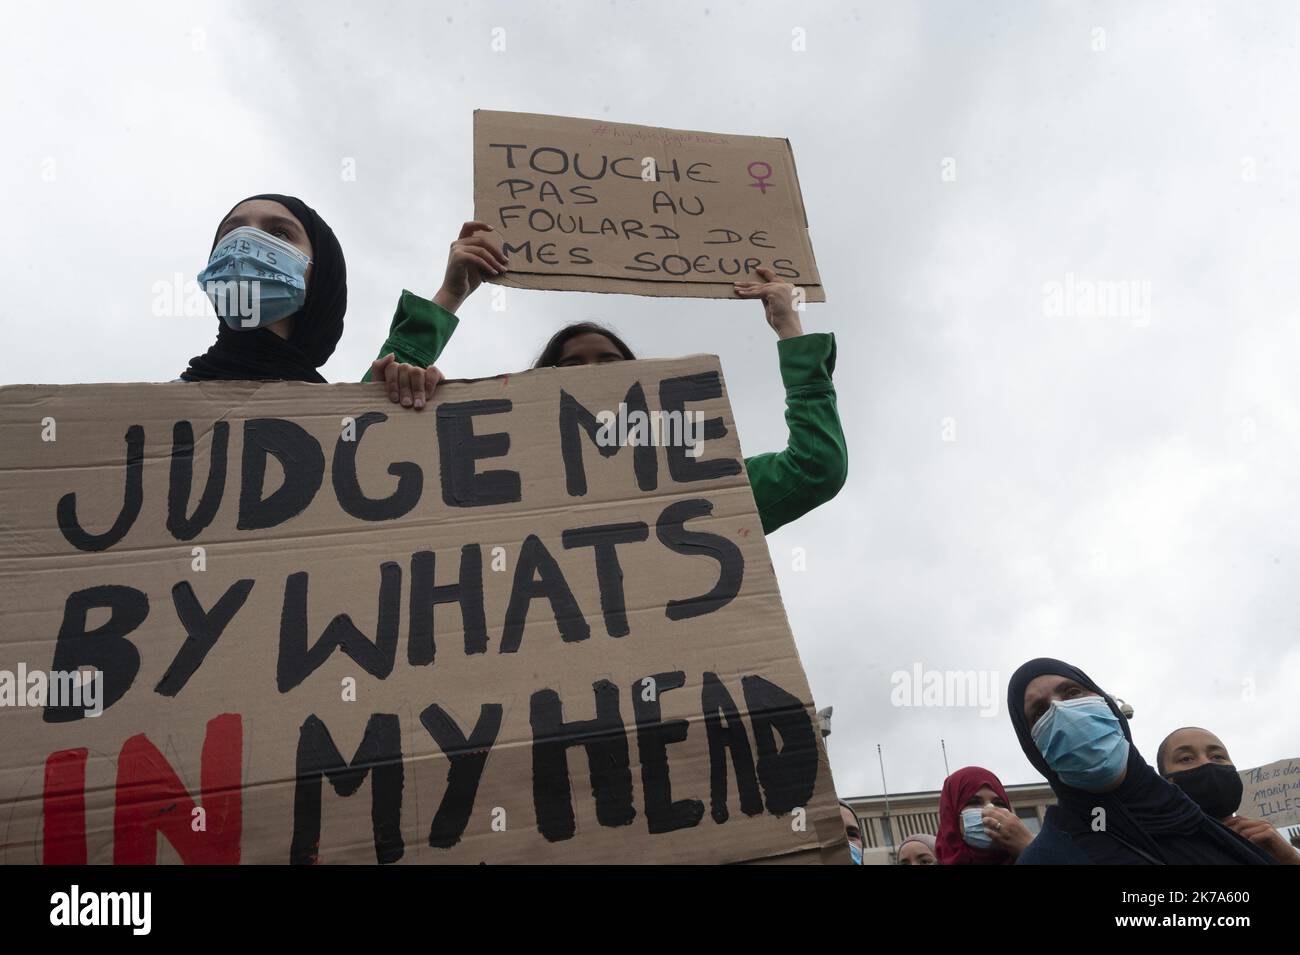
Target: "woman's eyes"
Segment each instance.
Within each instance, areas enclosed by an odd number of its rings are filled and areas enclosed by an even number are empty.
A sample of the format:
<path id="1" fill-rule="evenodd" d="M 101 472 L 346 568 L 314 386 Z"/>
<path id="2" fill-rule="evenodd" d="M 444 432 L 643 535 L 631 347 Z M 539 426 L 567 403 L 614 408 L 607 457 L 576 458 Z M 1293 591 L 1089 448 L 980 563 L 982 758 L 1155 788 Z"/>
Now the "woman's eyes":
<path id="1" fill-rule="evenodd" d="M 292 244 L 294 240 L 290 232 L 286 229 L 282 227 L 278 227 L 271 230 L 263 230 L 270 234 Z M 230 232 L 234 231 L 237 226 L 231 225 L 221 231 L 218 237 L 218 241 L 226 237 Z"/>

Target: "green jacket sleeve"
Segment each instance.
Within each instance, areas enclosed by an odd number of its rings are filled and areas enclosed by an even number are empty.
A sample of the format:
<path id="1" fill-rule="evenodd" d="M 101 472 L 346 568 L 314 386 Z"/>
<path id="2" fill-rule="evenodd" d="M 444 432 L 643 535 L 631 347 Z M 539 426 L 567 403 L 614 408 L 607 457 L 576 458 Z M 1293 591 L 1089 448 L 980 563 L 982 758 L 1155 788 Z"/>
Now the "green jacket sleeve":
<path id="1" fill-rule="evenodd" d="M 832 499 L 842 487 L 847 477 L 847 450 L 837 407 L 832 377 L 837 353 L 833 333 L 813 333 L 778 341 L 781 374 L 786 393 L 786 419 L 789 435 L 786 450 L 746 458 L 746 467 L 764 532 L 770 533 Z"/>
<path id="2" fill-rule="evenodd" d="M 403 289 L 386 339 L 376 358 L 393 353 L 396 361 L 425 367 L 436 362 L 458 324 L 458 318 L 438 305 Z M 371 381 L 368 370 L 361 381 Z"/>

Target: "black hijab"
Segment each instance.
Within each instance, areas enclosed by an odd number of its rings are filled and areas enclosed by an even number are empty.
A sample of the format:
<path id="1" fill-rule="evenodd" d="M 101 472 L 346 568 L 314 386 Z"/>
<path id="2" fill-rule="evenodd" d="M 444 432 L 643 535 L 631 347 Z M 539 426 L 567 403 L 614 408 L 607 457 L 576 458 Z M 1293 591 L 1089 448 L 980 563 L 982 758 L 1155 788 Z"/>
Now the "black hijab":
<path id="1" fill-rule="evenodd" d="M 340 244 L 328 224 L 312 209 L 295 197 L 276 194 L 261 194 L 242 200 L 221 219 L 222 224 L 240 204 L 255 199 L 271 200 L 284 205 L 300 222 L 312 245 L 312 264 L 303 307 L 294 315 L 291 334 L 287 341 L 268 328 L 234 330 L 218 317 L 219 334 L 216 341 L 205 354 L 193 358 L 182 377 L 190 381 L 213 380 L 289 380 L 322 383 L 326 380 L 316 371 L 331 355 L 342 334 L 347 295 L 345 262 Z M 220 223 L 211 248 L 216 246 L 221 229 Z"/>
<path id="2" fill-rule="evenodd" d="M 1058 799 L 1057 823 L 1095 864 L 1163 863 L 1168 864 L 1269 864 L 1270 857 L 1208 816 L 1176 786 L 1159 776 L 1144 760 L 1133 745 L 1129 724 L 1113 698 L 1077 668 L 1056 659 L 1040 658 L 1025 663 L 1013 675 L 1008 686 L 1008 712 L 1024 754 L 1049 783 Z M 1024 709 L 1024 690 L 1034 678 L 1047 674 L 1065 677 L 1100 695 L 1117 718 L 1130 745 L 1125 780 L 1115 789 L 1105 793 L 1092 793 L 1064 784 L 1052 770 L 1033 741 Z M 1093 831 L 1094 809 L 1105 809 L 1105 830 Z"/>

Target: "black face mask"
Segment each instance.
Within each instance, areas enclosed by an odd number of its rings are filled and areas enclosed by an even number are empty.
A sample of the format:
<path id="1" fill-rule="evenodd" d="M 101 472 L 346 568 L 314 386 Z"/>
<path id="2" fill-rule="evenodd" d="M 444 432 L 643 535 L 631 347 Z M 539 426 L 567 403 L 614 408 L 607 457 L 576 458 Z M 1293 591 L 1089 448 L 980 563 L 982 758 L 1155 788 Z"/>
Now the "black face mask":
<path id="1" fill-rule="evenodd" d="M 1243 782 L 1232 764 L 1206 763 L 1193 769 L 1181 771 L 1167 775 L 1167 780 L 1177 786 L 1209 816 L 1215 819 L 1223 819 L 1235 813 L 1239 806 L 1243 795 Z"/>

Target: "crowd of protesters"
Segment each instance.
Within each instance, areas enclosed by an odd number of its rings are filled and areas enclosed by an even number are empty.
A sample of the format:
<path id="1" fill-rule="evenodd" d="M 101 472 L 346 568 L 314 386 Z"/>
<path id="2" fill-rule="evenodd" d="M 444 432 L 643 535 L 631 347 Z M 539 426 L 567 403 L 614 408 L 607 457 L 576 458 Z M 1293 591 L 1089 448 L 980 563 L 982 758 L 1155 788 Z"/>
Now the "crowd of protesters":
<path id="1" fill-rule="evenodd" d="M 982 767 L 965 767 L 947 777 L 941 794 L 938 833 L 912 835 L 896 847 L 897 863 L 906 865 L 1107 864 L 1300 864 L 1300 854 L 1267 822 L 1237 815 L 1243 786 L 1222 741 L 1204 729 L 1185 726 L 1168 734 L 1150 766 L 1133 745 L 1129 722 L 1114 699 L 1078 668 L 1054 659 L 1034 659 L 1020 667 L 1009 682 L 1008 709 L 1014 731 L 1029 762 L 1049 783 L 1057 798 L 1035 835 L 1016 814 L 1001 780 Z M 218 225 L 201 281 L 218 309 L 218 337 L 205 353 L 192 359 L 178 380 L 279 380 L 325 382 L 319 371 L 342 337 L 347 298 L 346 268 L 340 243 L 326 222 L 299 198 L 264 193 L 236 204 Z M 761 267 L 756 277 L 734 283 L 736 297 L 759 300 L 777 340 L 777 360 L 786 396 L 787 448 L 746 458 L 746 468 L 764 531 L 770 533 L 833 498 L 847 478 L 847 452 L 832 381 L 837 349 L 833 333 L 804 333 L 794 287 Z M 390 401 L 417 412 L 428 406 L 443 375 L 435 366 L 457 327 L 456 311 L 484 280 L 506 274 L 510 261 L 493 229 L 484 222 L 466 222 L 451 245 L 442 285 L 430 300 L 403 290 L 388 335 L 363 380 L 379 383 Z M 559 329 L 542 347 L 533 367 L 569 367 L 635 359 L 633 349 L 610 328 L 579 321 Z M 840 804 L 854 862 L 863 862 L 863 839 L 852 806 Z M 261 287 L 255 310 L 241 309 L 228 291 L 252 280 Z"/>
<path id="2" fill-rule="evenodd" d="M 1014 732 L 1029 762 L 1047 780 L 1056 798 L 1035 835 L 1016 814 L 1002 782 L 989 770 L 972 765 L 947 776 L 940 795 L 938 833 L 913 835 L 897 846 L 896 861 L 904 865 L 1106 864 L 1111 865 L 1177 864 L 1220 865 L 1300 864 L 1300 853 L 1267 821 L 1238 815 L 1244 784 L 1222 741 L 1204 728 L 1175 728 L 1158 747 L 1154 767 L 1134 747 L 1128 719 L 1117 702 L 1081 670 L 1057 659 L 1039 658 L 1021 665 L 1009 682 L 1007 704 Z M 841 803 L 855 862 L 864 858 L 860 824 L 851 806 Z"/>

